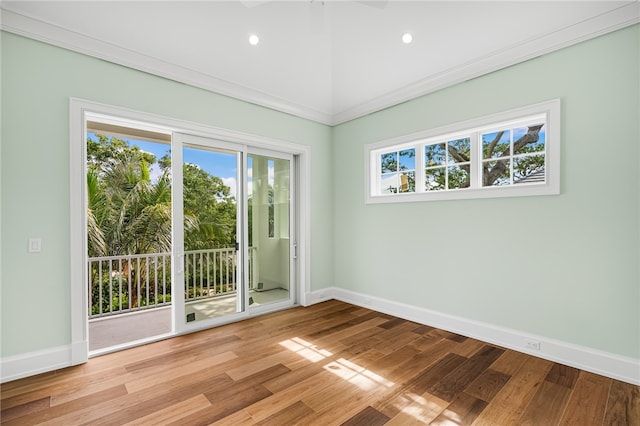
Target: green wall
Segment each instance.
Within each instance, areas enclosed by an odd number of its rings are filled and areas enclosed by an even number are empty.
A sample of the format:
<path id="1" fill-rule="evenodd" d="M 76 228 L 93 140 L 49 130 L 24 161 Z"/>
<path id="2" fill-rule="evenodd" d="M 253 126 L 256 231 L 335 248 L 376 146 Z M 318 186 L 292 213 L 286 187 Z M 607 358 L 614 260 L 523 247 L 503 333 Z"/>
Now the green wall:
<path id="1" fill-rule="evenodd" d="M 69 218 L 70 210 L 69 177 L 69 97 L 75 97 L 209 125 L 311 146 L 311 253 L 313 260 L 311 267 L 312 289 L 332 285 L 332 207 L 331 180 L 326 172 L 331 166 L 331 129 L 327 126 L 178 83 L 11 34 L 2 32 L 2 106 L 1 185 L 2 213 L 1 328 L 3 357 L 57 347 L 70 343 L 70 267 Z M 42 237 L 43 251 L 35 255 L 27 252 L 28 237 Z"/>
<path id="2" fill-rule="evenodd" d="M 335 127 L 329 127 L 7 33 L 2 33 L 1 258 L 1 325 L 3 357 L 70 344 L 69 274 L 69 97 L 76 97 L 311 146 L 311 268 L 312 290 L 337 287 L 601 350 L 640 359 L 639 218 L 640 26 L 636 25 L 417 99 Z M 558 196 L 411 203 L 391 205 L 364 205 L 364 144 L 555 98 L 562 99 L 562 194 Z M 42 237 L 44 250 L 39 254 L 27 254 L 28 237 Z"/>
<path id="3" fill-rule="evenodd" d="M 639 195 L 640 87 L 640 26 L 636 25 L 508 68 L 333 128 L 333 161 L 335 224 L 335 286 L 457 316 L 640 359 Z M 562 100 L 562 191 L 560 196 L 550 196 L 372 205 L 364 205 L 363 146 L 368 143 L 556 98 Z"/>

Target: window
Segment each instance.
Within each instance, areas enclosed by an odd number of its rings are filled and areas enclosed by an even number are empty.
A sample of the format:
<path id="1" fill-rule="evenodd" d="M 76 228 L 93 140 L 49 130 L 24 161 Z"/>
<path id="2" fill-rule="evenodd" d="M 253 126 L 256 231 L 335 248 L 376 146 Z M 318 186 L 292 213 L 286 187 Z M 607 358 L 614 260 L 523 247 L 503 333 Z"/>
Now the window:
<path id="1" fill-rule="evenodd" d="M 367 145 L 365 149 L 366 167 L 366 203 L 376 203 L 456 199 L 559 194 L 559 159 L 560 147 L 559 128 L 560 100 L 555 100 L 391 140 Z"/>
<path id="2" fill-rule="evenodd" d="M 398 151 L 388 152 L 381 154 L 380 164 L 381 172 L 381 192 L 386 194 L 395 193 L 415 192 L 415 148 Z"/>
<path id="3" fill-rule="evenodd" d="M 465 188 L 470 187 L 471 156 L 470 149 L 471 145 L 469 137 L 454 140 L 436 143 L 424 144 L 425 166 L 425 174 L 424 191 L 434 191 Z"/>

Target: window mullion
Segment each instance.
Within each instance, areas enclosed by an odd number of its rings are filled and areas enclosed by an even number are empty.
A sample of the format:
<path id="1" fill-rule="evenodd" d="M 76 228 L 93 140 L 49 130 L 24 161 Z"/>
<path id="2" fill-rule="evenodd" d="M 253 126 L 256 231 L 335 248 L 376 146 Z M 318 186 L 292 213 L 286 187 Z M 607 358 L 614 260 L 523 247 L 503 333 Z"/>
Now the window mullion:
<path id="1" fill-rule="evenodd" d="M 425 179 L 425 158 L 424 154 L 425 146 L 424 144 L 418 144 L 416 147 L 417 152 L 416 159 L 416 192 L 421 193 L 425 192 L 426 188 Z"/>
<path id="2" fill-rule="evenodd" d="M 482 177 L 482 152 L 479 134 L 479 132 L 474 132 L 469 135 L 471 144 L 471 154 L 470 171 L 471 177 L 470 188 L 474 189 L 481 187 Z"/>

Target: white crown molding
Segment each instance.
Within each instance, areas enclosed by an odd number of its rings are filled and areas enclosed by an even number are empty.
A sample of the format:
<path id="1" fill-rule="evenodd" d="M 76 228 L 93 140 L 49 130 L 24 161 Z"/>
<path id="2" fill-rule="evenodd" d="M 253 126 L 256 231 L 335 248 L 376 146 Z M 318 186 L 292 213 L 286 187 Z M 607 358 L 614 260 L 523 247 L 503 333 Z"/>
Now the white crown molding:
<path id="1" fill-rule="evenodd" d="M 511 46 L 424 79 L 341 112 L 334 114 L 331 125 L 337 125 L 445 88 L 516 64 L 573 45 L 640 22 L 640 2 L 632 2 L 603 14 L 543 36 L 534 38 Z"/>
<path id="2" fill-rule="evenodd" d="M 3 9 L 0 29 L 70 50 L 221 94 L 227 96 L 324 124 L 334 126 L 433 92 L 572 45 L 640 22 L 640 2 L 631 2 L 605 13 L 541 37 L 531 39 L 475 59 L 455 68 L 434 75 L 343 111 L 327 113 L 291 102 L 263 92 L 155 58 L 41 21 Z"/>
<path id="3" fill-rule="evenodd" d="M 335 287 L 330 287 L 312 292 L 307 295 L 308 305 L 334 299 L 362 307 L 444 330 L 555 362 L 640 386 L 640 360 L 611 353 L 550 338 L 443 313 L 416 306 L 410 305 Z M 540 341 L 540 350 L 527 349 L 524 344 L 526 340 Z"/>
<path id="4" fill-rule="evenodd" d="M 76 52 L 179 82 L 237 99 L 324 124 L 331 124 L 332 120 L 331 114 L 327 114 L 268 94 L 254 89 L 211 76 L 189 68 L 178 65 L 103 41 L 48 23 L 38 20 L 1 8 L 1 21 L 0 26 L 2 30 Z"/>

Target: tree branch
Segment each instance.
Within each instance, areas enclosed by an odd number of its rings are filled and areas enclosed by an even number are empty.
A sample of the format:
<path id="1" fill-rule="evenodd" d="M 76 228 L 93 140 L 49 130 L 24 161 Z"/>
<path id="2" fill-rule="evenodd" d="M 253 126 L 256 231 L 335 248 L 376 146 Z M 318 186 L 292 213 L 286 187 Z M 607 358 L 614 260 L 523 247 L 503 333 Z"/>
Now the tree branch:
<path id="1" fill-rule="evenodd" d="M 499 131 L 496 136 L 489 146 L 487 154 L 485 158 L 491 158 L 494 150 L 504 133 L 504 131 Z M 503 154 L 500 156 L 504 156 L 504 152 Z"/>
<path id="2" fill-rule="evenodd" d="M 495 166 L 489 170 L 485 165 L 483 173 L 483 186 L 491 186 L 506 170 L 507 166 L 507 160 L 498 160 Z M 544 124 L 539 125 L 529 126 L 527 133 L 513 143 L 513 152 L 515 153 L 520 149 L 528 144 L 534 143 L 539 140 L 539 133 Z M 508 156 L 510 152 L 509 146 L 501 153 L 500 157 Z M 500 136 L 499 134 L 492 143 L 492 147 Z"/>
<path id="3" fill-rule="evenodd" d="M 514 153 L 524 146 L 528 144 L 537 142 L 539 139 L 539 133 L 544 124 L 539 124 L 541 125 L 530 126 L 526 134 L 522 136 L 519 140 L 514 142 Z"/>
<path id="4" fill-rule="evenodd" d="M 528 144 L 537 142 L 539 139 L 539 133 L 544 124 L 539 124 L 541 125 L 529 126 L 527 133 L 521 137 L 521 138 L 514 142 L 513 147 L 513 152 L 515 153 L 524 146 Z M 509 155 L 509 147 L 500 155 L 503 156 Z"/>
<path id="5" fill-rule="evenodd" d="M 486 165 L 490 163 L 485 163 L 483 174 L 483 186 L 489 186 L 493 184 L 498 177 L 502 175 L 505 171 L 507 167 L 507 160 L 498 160 L 493 168 L 489 169 Z"/>
<path id="6" fill-rule="evenodd" d="M 448 145 L 448 151 L 452 157 L 457 161 L 455 162 L 466 162 L 471 161 L 466 156 L 458 151 L 453 147 L 449 144 Z"/>

